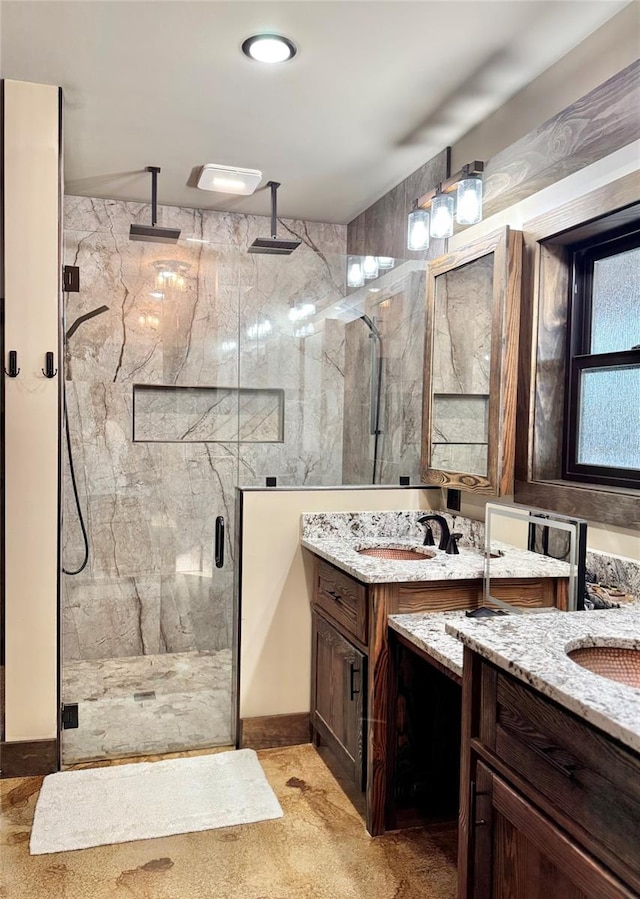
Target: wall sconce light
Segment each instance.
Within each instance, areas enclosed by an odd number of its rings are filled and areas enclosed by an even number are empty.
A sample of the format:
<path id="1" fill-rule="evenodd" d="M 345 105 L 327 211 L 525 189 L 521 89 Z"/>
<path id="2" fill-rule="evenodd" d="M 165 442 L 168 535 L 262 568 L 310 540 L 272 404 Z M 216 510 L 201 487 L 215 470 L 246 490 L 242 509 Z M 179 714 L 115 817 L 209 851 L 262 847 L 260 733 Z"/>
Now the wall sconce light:
<path id="1" fill-rule="evenodd" d="M 356 256 L 349 256 L 347 266 L 347 285 L 350 287 L 360 287 L 364 285 L 365 279 L 360 258 Z"/>
<path id="2" fill-rule="evenodd" d="M 429 246 L 429 223 L 430 217 L 428 211 L 415 207 L 408 217 L 408 236 L 407 245 L 409 250 L 416 251 L 426 250 Z"/>
<path id="3" fill-rule="evenodd" d="M 370 280 L 378 277 L 379 271 L 379 266 L 377 258 L 374 256 L 365 256 L 362 264 L 362 268 L 365 279 Z"/>
<path id="4" fill-rule="evenodd" d="M 461 170 L 415 201 L 413 211 L 409 214 L 407 246 L 409 250 L 422 250 L 428 247 L 428 236 L 439 239 L 445 239 L 453 236 L 454 216 L 457 223 L 465 225 L 476 224 L 482 220 L 483 185 L 482 178 L 485 164 L 479 160 L 463 166 Z M 420 213 L 427 216 L 420 219 Z M 426 239 L 424 233 L 425 229 L 427 233 Z"/>

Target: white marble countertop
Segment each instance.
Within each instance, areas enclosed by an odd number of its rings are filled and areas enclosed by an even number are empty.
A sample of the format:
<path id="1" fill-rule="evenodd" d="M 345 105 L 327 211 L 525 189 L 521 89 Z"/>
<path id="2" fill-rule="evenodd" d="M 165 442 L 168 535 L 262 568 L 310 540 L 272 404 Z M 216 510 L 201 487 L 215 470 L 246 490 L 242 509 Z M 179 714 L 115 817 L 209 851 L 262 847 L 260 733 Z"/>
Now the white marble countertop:
<path id="1" fill-rule="evenodd" d="M 487 619 L 456 618 L 445 622 L 445 631 L 494 664 L 528 684 L 599 729 L 640 753 L 640 689 L 615 682 L 584 669 L 567 656 L 567 651 L 582 646 L 618 646 L 640 650 L 640 608 L 621 609 L 529 615 L 512 615 Z"/>
<path id="2" fill-rule="evenodd" d="M 365 584 L 477 579 L 482 579 L 484 572 L 484 555 L 476 548 L 460 546 L 459 555 L 450 555 L 434 547 L 424 547 L 419 539 L 412 537 L 394 537 L 302 536 L 301 543 L 304 547 Z M 569 565 L 564 562 L 506 544 L 494 542 L 492 546 L 504 552 L 503 558 L 491 560 L 491 578 L 505 578 L 569 577 Z M 357 550 L 371 547 L 408 548 L 432 552 L 434 557 L 421 561 L 396 561 L 360 555 Z"/>

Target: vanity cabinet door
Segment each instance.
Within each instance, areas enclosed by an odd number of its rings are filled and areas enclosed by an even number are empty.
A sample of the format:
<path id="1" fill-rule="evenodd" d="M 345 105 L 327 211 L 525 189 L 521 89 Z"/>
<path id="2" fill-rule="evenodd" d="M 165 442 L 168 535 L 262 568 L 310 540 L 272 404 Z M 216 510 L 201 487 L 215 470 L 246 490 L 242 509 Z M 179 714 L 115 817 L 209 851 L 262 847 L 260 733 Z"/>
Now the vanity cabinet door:
<path id="1" fill-rule="evenodd" d="M 356 648 L 320 615 L 313 612 L 312 700 L 312 724 L 316 741 L 327 745 L 345 772 L 360 789 L 364 789 L 364 747 L 365 731 L 363 710 L 366 706 L 364 693 L 366 682 L 366 656 Z"/>
<path id="2" fill-rule="evenodd" d="M 460 894 L 475 899 L 633 899 L 634 894 L 532 805 L 480 762 L 477 767 L 477 779 L 471 824 L 475 832 L 475 843 L 472 890 L 466 891 L 462 884 Z"/>

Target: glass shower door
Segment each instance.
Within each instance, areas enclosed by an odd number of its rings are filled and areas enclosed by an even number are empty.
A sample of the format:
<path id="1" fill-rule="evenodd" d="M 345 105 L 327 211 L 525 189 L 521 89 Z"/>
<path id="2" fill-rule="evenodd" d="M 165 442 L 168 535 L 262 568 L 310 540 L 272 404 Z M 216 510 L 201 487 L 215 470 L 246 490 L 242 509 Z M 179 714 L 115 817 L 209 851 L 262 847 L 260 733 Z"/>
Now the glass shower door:
<path id="1" fill-rule="evenodd" d="M 231 743 L 234 738 L 234 503 L 241 422 L 238 371 L 239 252 L 232 246 L 182 241 L 172 246 L 129 241 L 127 204 L 68 197 L 65 220 L 65 263 L 80 265 L 80 293 L 67 295 L 65 379 L 70 444 L 79 503 L 75 502 L 68 455 L 65 461 L 63 547 L 66 573 L 63 578 L 63 703 L 78 705 L 80 727 L 63 731 L 63 763 L 105 758 L 157 754 Z M 203 214 L 194 210 L 173 210 L 184 235 L 203 237 Z M 83 568 L 85 554 L 78 505 L 87 531 L 88 557 Z"/>

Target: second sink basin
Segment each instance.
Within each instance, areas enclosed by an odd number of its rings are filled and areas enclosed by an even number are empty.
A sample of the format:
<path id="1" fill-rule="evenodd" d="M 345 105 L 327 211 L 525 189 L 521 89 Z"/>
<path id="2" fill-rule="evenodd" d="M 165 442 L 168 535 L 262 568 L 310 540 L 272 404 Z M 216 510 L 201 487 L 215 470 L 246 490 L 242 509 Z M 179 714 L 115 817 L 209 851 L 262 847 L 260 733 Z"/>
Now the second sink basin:
<path id="1" fill-rule="evenodd" d="M 582 667 L 605 678 L 625 684 L 633 687 L 640 688 L 640 650 L 631 648 L 602 646 L 594 647 L 581 647 L 571 650 L 567 654 L 570 659 Z"/>
<path id="2" fill-rule="evenodd" d="M 436 554 L 427 550 L 422 551 L 411 549 L 384 547 L 370 547 L 357 550 L 358 554 L 365 555 L 387 560 L 398 561 L 425 561 L 433 558 Z"/>

